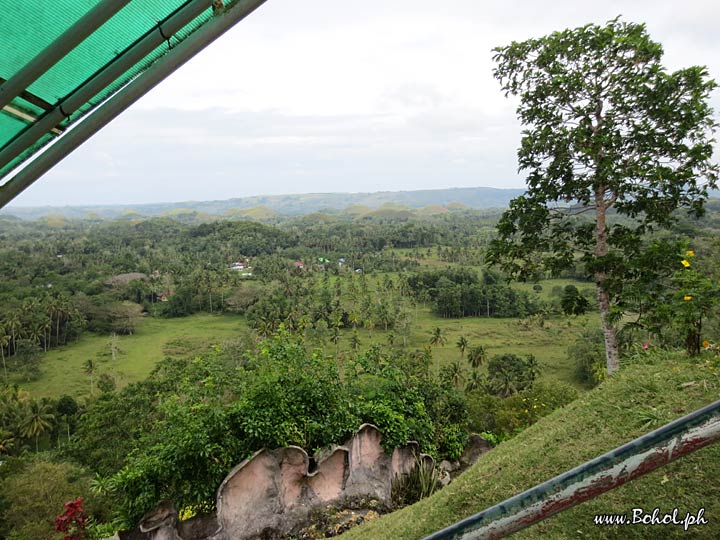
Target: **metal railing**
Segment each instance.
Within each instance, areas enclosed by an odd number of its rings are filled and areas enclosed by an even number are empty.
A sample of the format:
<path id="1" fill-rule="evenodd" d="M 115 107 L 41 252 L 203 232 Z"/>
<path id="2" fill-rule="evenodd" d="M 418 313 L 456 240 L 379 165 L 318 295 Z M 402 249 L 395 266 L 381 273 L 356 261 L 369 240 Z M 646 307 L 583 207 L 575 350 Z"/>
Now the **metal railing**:
<path id="1" fill-rule="evenodd" d="M 720 401 L 717 401 L 562 474 L 429 536 L 423 540 L 487 540 L 503 538 L 509 535 L 621 485 L 719 440 L 720 436 Z"/>

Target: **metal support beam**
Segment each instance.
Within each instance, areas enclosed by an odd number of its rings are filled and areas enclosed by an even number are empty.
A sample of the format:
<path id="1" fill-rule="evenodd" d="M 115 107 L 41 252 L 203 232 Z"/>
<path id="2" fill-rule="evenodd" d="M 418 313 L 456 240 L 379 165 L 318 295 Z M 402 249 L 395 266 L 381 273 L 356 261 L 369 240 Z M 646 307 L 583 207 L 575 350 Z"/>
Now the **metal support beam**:
<path id="1" fill-rule="evenodd" d="M 210 8 L 211 0 L 191 0 L 173 13 L 121 53 L 89 79 L 40 118 L 30 127 L 20 133 L 0 150 L 0 168 L 5 166 L 55 127 L 64 119 L 75 112 L 89 100 L 122 75 L 198 16 L 205 10 Z"/>
<path id="2" fill-rule="evenodd" d="M 0 187 L 0 209 L 45 173 L 177 69 L 265 2 L 265 0 L 239 0 L 210 20 L 167 53 L 146 71 L 114 95 L 89 115 L 78 125 L 63 135 L 6 183 Z"/>
<path id="3" fill-rule="evenodd" d="M 424 540 L 493 540 L 502 538 L 650 472 L 681 457 L 720 440 L 720 400 L 706 407 L 679 419 L 571 470 L 425 538 Z"/>
<path id="4" fill-rule="evenodd" d="M 26 90 L 34 81 L 67 54 L 75 47 L 106 22 L 131 1 L 129 0 L 102 0 L 29 62 L 9 79 L 0 86 L 0 109 L 7 105 L 22 92 Z"/>

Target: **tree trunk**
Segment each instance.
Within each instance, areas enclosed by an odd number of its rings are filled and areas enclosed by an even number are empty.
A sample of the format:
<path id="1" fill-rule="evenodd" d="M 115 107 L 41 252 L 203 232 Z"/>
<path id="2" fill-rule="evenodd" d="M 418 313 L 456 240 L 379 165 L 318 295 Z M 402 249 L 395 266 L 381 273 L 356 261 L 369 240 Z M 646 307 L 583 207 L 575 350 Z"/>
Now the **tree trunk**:
<path id="1" fill-rule="evenodd" d="M 610 297 L 606 287 L 606 273 L 598 270 L 594 275 L 597 288 L 597 296 L 604 337 L 606 356 L 606 363 L 608 374 L 612 374 L 619 369 L 619 350 L 616 330 L 610 320 Z M 595 202 L 596 206 L 596 236 L 595 255 L 598 260 L 606 256 L 609 250 L 607 236 L 606 212 L 609 205 L 604 199 L 606 188 L 602 186 L 596 190 Z"/>
<path id="2" fill-rule="evenodd" d="M 608 374 L 612 374 L 619 369 L 619 350 L 616 330 L 609 320 L 610 316 L 610 305 L 609 294 L 601 283 L 604 282 L 604 275 L 602 275 L 602 281 L 598 280 L 601 274 L 596 274 L 597 286 L 597 295 L 601 318 L 604 337 L 606 356 L 606 362 Z"/>

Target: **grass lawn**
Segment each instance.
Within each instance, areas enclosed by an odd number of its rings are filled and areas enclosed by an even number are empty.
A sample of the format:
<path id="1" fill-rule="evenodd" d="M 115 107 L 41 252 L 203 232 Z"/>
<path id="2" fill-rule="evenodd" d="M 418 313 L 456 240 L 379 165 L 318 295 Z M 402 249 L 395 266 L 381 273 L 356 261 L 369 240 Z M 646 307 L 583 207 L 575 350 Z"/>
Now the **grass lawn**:
<path id="1" fill-rule="evenodd" d="M 114 376 L 119 388 L 131 382 L 142 380 L 150 373 L 157 361 L 170 353 L 186 351 L 190 346 L 200 348 L 232 338 L 246 325 L 244 318 L 236 315 L 211 315 L 203 314 L 184 318 L 170 319 L 144 318 L 133 336 L 117 336 L 118 352 L 114 361 L 110 351 L 111 336 L 103 336 L 87 333 L 76 343 L 54 349 L 41 356 L 41 378 L 32 382 L 16 381 L 22 389 L 28 390 L 35 397 L 58 397 L 65 394 L 77 397 L 90 394 L 90 379 L 83 369 L 83 364 L 90 358 L 97 364 L 97 372 L 94 376 L 95 382 L 101 373 L 109 373 Z"/>

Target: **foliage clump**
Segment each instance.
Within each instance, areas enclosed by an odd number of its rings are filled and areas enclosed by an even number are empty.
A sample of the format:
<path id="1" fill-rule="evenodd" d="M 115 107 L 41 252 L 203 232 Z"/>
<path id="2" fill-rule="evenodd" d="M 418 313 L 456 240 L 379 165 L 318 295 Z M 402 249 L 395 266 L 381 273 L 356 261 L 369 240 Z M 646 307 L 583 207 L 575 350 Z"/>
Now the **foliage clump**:
<path id="1" fill-rule="evenodd" d="M 307 350 L 299 337 L 281 328 L 278 333 L 261 342 L 256 352 L 237 357 L 217 347 L 210 353 L 186 361 L 166 361 L 145 384 L 134 385 L 117 394 L 101 395 L 97 406 L 81 419 L 73 455 L 104 473 L 99 482 L 116 501 L 125 523 L 131 524 L 161 500 L 171 499 L 179 506 L 213 508 L 216 488 L 233 466 L 259 449 L 298 445 L 311 453 L 333 443 L 343 442 L 364 422 L 375 424 L 384 433 L 383 443 L 389 450 L 415 439 L 423 452 L 457 460 L 466 442 L 467 411 L 463 397 L 455 387 L 442 385 L 418 361 L 395 352 L 384 353 L 376 346 L 346 364 L 342 377 L 333 359 Z M 128 433 L 122 415 L 141 416 L 148 422 Z M 102 425 L 109 428 L 99 451 L 91 435 L 102 431 Z"/>
<path id="2" fill-rule="evenodd" d="M 578 381 L 589 386 L 595 386 L 605 378 L 605 355 L 603 334 L 600 329 L 589 329 L 584 331 L 572 345 L 568 347 L 567 354 L 568 359 L 575 365 L 575 374 Z"/>

